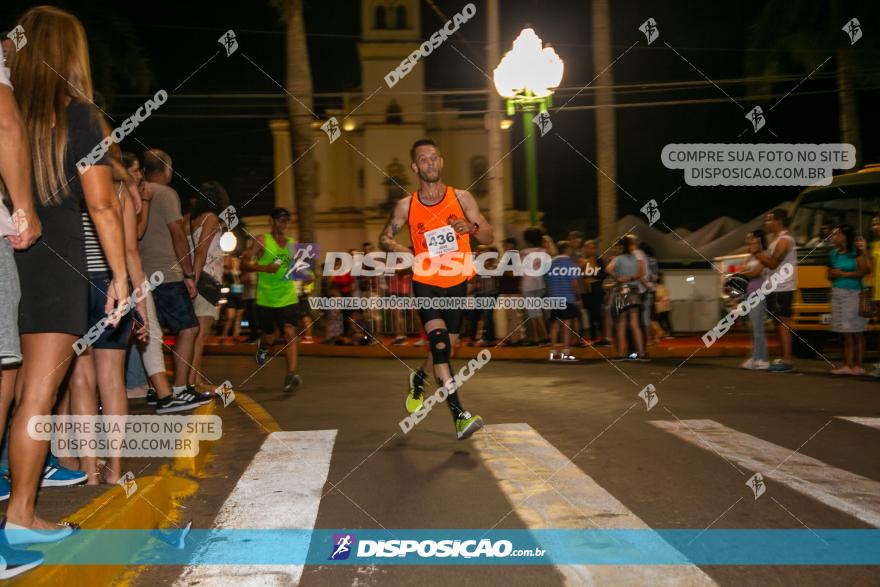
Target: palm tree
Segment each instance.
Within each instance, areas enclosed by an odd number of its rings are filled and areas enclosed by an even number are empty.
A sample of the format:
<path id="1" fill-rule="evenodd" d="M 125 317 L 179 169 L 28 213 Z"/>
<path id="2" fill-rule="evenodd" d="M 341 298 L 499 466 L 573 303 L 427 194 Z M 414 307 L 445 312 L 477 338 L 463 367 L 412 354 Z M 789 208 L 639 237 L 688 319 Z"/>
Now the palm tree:
<path id="1" fill-rule="evenodd" d="M 804 0 L 797 2 L 786 0 L 769 0 L 765 4 L 751 34 L 750 45 L 752 49 L 779 48 L 776 52 L 752 51 L 747 60 L 746 67 L 749 76 L 774 76 L 795 68 L 807 75 L 815 70 L 828 57 L 834 56 L 831 63 L 836 75 L 841 141 L 855 145 L 857 161 L 861 161 L 861 144 L 857 89 L 868 84 L 875 85 L 880 79 L 880 75 L 870 60 L 876 56 L 876 41 L 867 33 L 856 45 L 851 45 L 847 35 L 840 29 L 855 16 L 861 23 L 877 22 L 880 11 L 876 2 L 862 4 L 856 11 L 849 11 L 840 0 Z M 764 93 L 769 89 L 769 81 L 749 88 L 752 95 Z M 827 64 L 816 73 L 831 68 Z M 875 44 L 868 51 L 868 43 Z"/>
<path id="2" fill-rule="evenodd" d="M 286 87 L 288 91 L 288 113 L 290 122 L 291 150 L 294 159 L 293 174 L 296 212 L 298 221 L 298 237 L 300 242 L 314 242 L 315 168 L 311 149 L 312 145 L 313 88 L 306 39 L 302 0 L 272 0 L 272 5 L 279 10 L 286 25 Z"/>
<path id="3" fill-rule="evenodd" d="M 605 71 L 597 80 L 596 97 L 596 133 L 597 165 L 604 173 L 597 172 L 597 191 L 599 222 L 599 237 L 602 247 L 609 247 L 614 236 L 613 232 L 618 213 L 616 183 L 616 139 L 614 97 L 612 88 L 613 80 L 610 66 L 611 55 L 610 4 L 608 0 L 592 0 L 593 61 L 595 72 Z"/>

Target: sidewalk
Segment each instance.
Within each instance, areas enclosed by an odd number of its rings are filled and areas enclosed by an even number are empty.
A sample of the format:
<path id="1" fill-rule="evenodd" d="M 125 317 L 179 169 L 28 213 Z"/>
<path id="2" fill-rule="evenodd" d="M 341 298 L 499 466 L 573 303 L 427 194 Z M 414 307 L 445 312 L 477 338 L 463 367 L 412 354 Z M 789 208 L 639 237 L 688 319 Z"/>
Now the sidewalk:
<path id="1" fill-rule="evenodd" d="M 751 347 L 751 338 L 748 334 L 730 333 L 707 349 L 698 335 L 694 334 L 661 340 L 661 344 L 647 347 L 651 358 L 687 358 L 699 350 L 700 357 L 746 357 Z M 316 337 L 312 344 L 299 341 L 298 352 L 302 356 L 384 358 L 395 356 L 402 358 L 423 358 L 428 351 L 427 346 L 415 346 L 416 338 L 410 337 L 404 345 L 394 345 L 392 336 L 379 336 L 376 343 L 369 345 L 347 345 L 341 346 L 324 344 Z M 522 360 L 547 360 L 549 347 L 524 346 L 504 347 L 479 347 L 461 343 L 455 349 L 455 357 L 467 359 L 475 357 L 484 348 L 489 348 L 493 359 Z M 219 355 L 253 355 L 255 347 L 254 343 L 219 344 L 219 337 L 209 337 L 204 354 Z M 572 347 L 572 353 L 580 360 L 602 360 L 617 356 L 616 348 L 608 347 Z M 771 356 L 779 354 L 778 340 L 772 335 L 769 342 Z M 274 351 L 280 350 L 282 345 L 276 345 Z"/>

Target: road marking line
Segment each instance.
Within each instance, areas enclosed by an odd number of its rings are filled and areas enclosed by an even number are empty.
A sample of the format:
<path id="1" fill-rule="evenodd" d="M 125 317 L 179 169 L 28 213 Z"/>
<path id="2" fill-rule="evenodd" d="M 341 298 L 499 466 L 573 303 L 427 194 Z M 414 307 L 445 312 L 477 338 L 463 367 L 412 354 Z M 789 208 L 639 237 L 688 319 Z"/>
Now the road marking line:
<path id="1" fill-rule="evenodd" d="M 800 454 L 792 454 L 792 450 L 726 427 L 712 420 L 686 420 L 681 423 L 669 421 L 652 421 L 653 425 L 705 450 L 704 443 L 708 443 L 722 456 L 753 472 L 760 472 L 764 477 L 781 483 L 828 506 L 850 515 L 874 527 L 880 527 L 880 482 L 840 469 L 811 457 Z"/>
<path id="2" fill-rule="evenodd" d="M 473 436 L 474 445 L 518 515 L 529 529 L 593 529 L 649 529 L 647 525 L 527 424 L 501 424 L 486 427 L 486 431 Z M 619 566 L 585 565 L 556 565 L 568 585 L 715 585 L 714 581 L 695 565 L 684 564 L 672 566 L 650 565 Z"/>
<path id="3" fill-rule="evenodd" d="M 214 520 L 212 528 L 222 530 L 247 529 L 313 529 L 319 509 L 321 493 L 327 479 L 332 452 L 337 434 L 336 430 L 295 432 L 291 431 L 274 432 L 268 435 Z M 175 584 L 179 586 L 198 584 L 199 587 L 229 585 L 297 585 L 303 572 L 303 565 L 188 565 Z M 305 560 L 309 544 L 291 545 L 291 549 L 304 548 L 301 555 L 292 552 L 291 557 Z M 201 552 L 193 556 L 198 561 Z"/>
<path id="4" fill-rule="evenodd" d="M 843 420 L 862 425 L 878 429 L 880 429 L 880 418 L 874 417 L 851 417 L 837 416 L 837 418 Z"/>

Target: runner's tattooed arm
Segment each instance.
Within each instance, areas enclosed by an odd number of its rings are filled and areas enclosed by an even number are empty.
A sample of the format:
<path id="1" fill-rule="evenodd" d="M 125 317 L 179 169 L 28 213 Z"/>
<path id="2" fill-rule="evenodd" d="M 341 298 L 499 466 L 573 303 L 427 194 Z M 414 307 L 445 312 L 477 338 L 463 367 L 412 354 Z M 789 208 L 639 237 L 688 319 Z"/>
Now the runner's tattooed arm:
<path id="1" fill-rule="evenodd" d="M 457 232 L 461 234 L 469 232 L 480 244 L 487 245 L 492 243 L 494 239 L 494 232 L 487 219 L 483 216 L 475 199 L 467 190 L 461 190 L 455 189 L 456 195 L 464 213 L 466 220 L 459 220 L 453 223 L 453 227 Z"/>
<path id="2" fill-rule="evenodd" d="M 409 253 L 410 251 L 408 247 L 396 242 L 395 238 L 397 234 L 407 222 L 408 213 L 410 202 L 412 196 L 408 196 L 399 200 L 392 212 L 388 222 L 380 234 L 379 239 L 379 245 L 381 249 L 387 252 L 394 252 Z"/>

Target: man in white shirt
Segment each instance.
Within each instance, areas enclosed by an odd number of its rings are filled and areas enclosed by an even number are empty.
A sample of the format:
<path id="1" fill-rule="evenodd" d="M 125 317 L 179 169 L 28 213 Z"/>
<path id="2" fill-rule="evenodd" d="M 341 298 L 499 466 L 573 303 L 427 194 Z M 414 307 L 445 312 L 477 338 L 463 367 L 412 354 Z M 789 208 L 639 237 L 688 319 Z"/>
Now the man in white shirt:
<path id="1" fill-rule="evenodd" d="M 777 372 L 788 372 L 793 370 L 792 341 L 792 332 L 789 326 L 794 295 L 797 288 L 797 248 L 794 238 L 788 233 L 789 217 L 785 209 L 776 209 L 767 214 L 766 229 L 776 235 L 767 250 L 756 255 L 757 260 L 768 268 L 771 275 L 778 272 L 781 267 L 791 264 L 790 271 L 786 271 L 787 277 L 778 281 L 776 289 L 767 297 L 767 311 L 777 322 L 777 330 L 782 348 L 783 357 L 774 361 L 767 370 Z"/>

